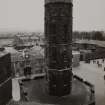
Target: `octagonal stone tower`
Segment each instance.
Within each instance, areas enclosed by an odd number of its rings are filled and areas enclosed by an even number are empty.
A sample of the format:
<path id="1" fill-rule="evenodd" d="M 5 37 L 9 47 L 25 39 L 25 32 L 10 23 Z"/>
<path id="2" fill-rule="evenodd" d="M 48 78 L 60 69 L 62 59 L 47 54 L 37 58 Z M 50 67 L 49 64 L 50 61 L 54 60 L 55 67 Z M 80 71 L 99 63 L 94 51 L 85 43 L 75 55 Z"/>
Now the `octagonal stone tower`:
<path id="1" fill-rule="evenodd" d="M 45 29 L 46 47 L 45 53 L 46 57 L 47 72 L 47 76 L 49 93 L 51 95 L 58 96 L 62 96 L 70 94 L 72 86 L 72 5 L 72 0 L 45 0 Z"/>

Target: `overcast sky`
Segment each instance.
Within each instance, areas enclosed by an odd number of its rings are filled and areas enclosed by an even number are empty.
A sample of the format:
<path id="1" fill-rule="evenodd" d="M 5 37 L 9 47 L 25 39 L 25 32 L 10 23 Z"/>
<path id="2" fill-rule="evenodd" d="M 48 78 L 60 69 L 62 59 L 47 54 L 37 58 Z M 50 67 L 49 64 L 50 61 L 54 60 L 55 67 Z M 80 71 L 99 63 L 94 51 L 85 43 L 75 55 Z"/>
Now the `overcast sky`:
<path id="1" fill-rule="evenodd" d="M 11 30 L 19 30 L 36 31 L 43 31 L 44 29 L 44 0 L 0 0 L 0 31 Z M 79 31 L 85 30 L 89 31 L 94 30 L 105 30 L 105 0 L 74 0 L 73 15 L 73 30 L 81 30 Z"/>

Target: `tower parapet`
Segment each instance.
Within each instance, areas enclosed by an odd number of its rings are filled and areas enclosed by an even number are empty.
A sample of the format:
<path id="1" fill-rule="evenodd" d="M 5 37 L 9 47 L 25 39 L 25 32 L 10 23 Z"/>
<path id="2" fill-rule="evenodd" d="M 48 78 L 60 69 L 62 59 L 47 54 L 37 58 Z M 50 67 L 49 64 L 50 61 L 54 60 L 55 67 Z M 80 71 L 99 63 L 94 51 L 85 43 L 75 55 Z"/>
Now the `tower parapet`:
<path id="1" fill-rule="evenodd" d="M 45 0 L 45 4 L 58 2 L 68 3 L 72 3 L 74 1 L 72 0 Z"/>

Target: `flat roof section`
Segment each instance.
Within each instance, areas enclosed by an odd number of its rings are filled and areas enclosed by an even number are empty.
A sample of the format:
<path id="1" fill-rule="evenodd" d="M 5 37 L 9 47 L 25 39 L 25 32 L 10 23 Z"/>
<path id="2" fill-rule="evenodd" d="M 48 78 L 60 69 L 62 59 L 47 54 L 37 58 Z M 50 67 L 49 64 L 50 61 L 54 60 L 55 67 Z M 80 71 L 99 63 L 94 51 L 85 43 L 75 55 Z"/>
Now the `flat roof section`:
<path id="1" fill-rule="evenodd" d="M 71 94 L 66 96 L 60 97 L 54 96 L 50 96 L 48 93 L 46 80 L 44 79 L 35 79 L 37 80 L 27 81 L 23 82 L 23 86 L 24 86 L 28 94 L 28 96 L 27 96 L 30 102 L 34 102 L 38 103 L 42 105 L 59 105 L 57 104 L 62 105 L 79 105 L 88 103 L 89 99 L 89 95 L 90 93 L 87 87 L 88 86 L 86 86 L 82 83 L 79 81 L 75 79 L 74 79 L 72 83 L 72 89 Z"/>

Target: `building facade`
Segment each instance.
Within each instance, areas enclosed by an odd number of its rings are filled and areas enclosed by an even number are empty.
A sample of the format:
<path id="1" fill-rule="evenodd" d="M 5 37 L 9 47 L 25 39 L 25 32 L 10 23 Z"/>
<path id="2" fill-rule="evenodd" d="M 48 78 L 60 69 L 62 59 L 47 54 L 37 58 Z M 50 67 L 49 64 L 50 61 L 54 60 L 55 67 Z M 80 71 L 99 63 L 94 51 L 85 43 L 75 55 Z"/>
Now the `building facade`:
<path id="1" fill-rule="evenodd" d="M 0 54 L 0 105 L 5 105 L 9 102 L 12 97 L 12 78 L 11 80 L 12 76 L 11 78 L 12 71 L 11 68 L 11 61 L 10 54 L 4 54 L 1 56 Z"/>

